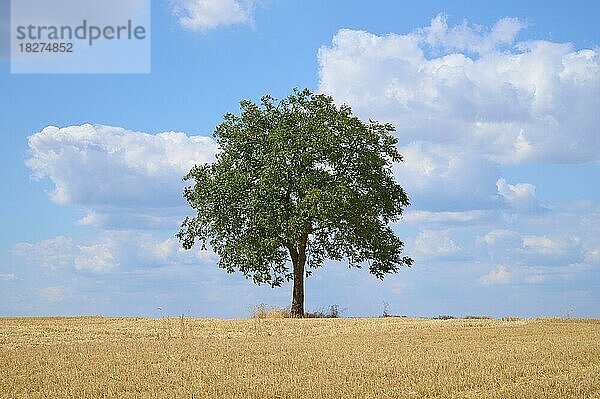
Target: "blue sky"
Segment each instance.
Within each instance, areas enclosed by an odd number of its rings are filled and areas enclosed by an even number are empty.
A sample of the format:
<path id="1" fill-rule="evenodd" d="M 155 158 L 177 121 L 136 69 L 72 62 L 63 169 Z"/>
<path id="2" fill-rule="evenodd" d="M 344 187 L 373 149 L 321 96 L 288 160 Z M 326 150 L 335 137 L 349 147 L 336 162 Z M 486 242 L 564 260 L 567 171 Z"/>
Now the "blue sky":
<path id="1" fill-rule="evenodd" d="M 549 2 L 439 2 L 276 0 L 247 1 L 221 0 L 209 13 L 204 0 L 152 1 L 152 73 L 145 75 L 11 75 L 4 36 L 0 45 L 0 175 L 3 181 L 0 214 L 0 316 L 90 314 L 151 316 L 188 314 L 199 317 L 245 317 L 256 303 L 286 306 L 290 302 L 291 286 L 274 289 L 255 285 L 238 274 L 229 275 L 217 267 L 217 257 L 209 252 L 180 250 L 174 236 L 183 217 L 190 212 L 181 196 L 181 177 L 192 164 L 211 160 L 216 147 L 209 138 L 225 112 L 236 112 L 240 99 L 256 99 L 267 93 L 280 98 L 300 86 L 332 95 L 337 103 L 348 103 L 358 116 L 394 123 L 405 162 L 394 167 L 396 178 L 406 188 L 412 203 L 395 229 L 416 262 L 413 267 L 379 281 L 363 270 L 348 270 L 344 263 L 331 263 L 313 273 L 306 283 L 306 307 L 311 310 L 337 303 L 350 316 L 379 316 L 386 301 L 390 313 L 417 316 L 484 314 L 491 315 L 600 317 L 600 49 L 600 29 L 595 19 L 600 9 L 595 1 Z M 8 1 L 1 0 L 2 32 L 6 32 Z"/>

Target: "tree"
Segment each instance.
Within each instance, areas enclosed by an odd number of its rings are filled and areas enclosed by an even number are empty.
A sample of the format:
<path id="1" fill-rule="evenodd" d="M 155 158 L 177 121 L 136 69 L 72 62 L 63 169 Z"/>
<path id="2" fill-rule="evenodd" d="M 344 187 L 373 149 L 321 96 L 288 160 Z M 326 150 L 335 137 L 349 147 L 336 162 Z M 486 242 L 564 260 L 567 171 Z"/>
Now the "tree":
<path id="1" fill-rule="evenodd" d="M 413 259 L 401 256 L 403 243 L 390 229 L 389 224 L 398 220 L 409 201 L 405 191 L 393 179 L 391 164 L 403 160 L 396 147 L 397 139 L 392 136 L 393 126 L 372 121 L 366 124 L 353 115 L 349 106 L 337 107 L 329 96 L 296 89 L 289 97 L 278 102 L 270 96 L 262 97 L 260 105 L 247 100 L 241 101 L 241 115 L 226 114 L 213 134 L 220 148 L 214 163 L 194 167 L 184 178 L 195 183 L 184 189 L 184 196 L 197 213 L 196 217 L 186 217 L 177 236 L 188 250 L 199 240 L 204 246 L 207 242 L 220 257 L 219 266 L 230 272 L 238 270 L 257 284 L 265 283 L 275 287 L 293 279 L 292 317 L 304 316 L 304 278 L 327 259 L 348 261 L 350 267 L 368 266 L 370 273 L 381 279 L 388 273 L 397 272 L 402 265 L 411 266 Z"/>

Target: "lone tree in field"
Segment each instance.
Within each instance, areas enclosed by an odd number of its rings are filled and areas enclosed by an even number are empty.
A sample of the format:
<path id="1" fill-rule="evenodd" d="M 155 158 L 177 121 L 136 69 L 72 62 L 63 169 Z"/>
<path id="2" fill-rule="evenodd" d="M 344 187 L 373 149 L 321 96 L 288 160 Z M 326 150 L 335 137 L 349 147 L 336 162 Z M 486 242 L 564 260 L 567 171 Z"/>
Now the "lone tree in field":
<path id="1" fill-rule="evenodd" d="M 278 102 L 269 96 L 262 97 L 260 105 L 247 100 L 241 101 L 241 115 L 226 114 L 213 134 L 220 148 L 214 163 L 194 167 L 184 179 L 194 181 L 193 186 L 184 188 L 184 196 L 197 213 L 196 217 L 186 217 L 177 236 L 185 249 L 190 249 L 198 239 L 204 247 L 207 241 L 220 258 L 219 266 L 230 272 L 238 270 L 258 284 L 265 283 L 274 287 L 293 279 L 292 317 L 304 316 L 304 278 L 327 259 L 340 260 L 347 259 L 350 267 L 368 266 L 370 273 L 381 279 L 388 273 L 397 272 L 402 265 L 411 266 L 413 259 L 401 256 L 403 244 L 387 224 L 398 220 L 409 201 L 405 192 L 392 178 L 391 163 L 403 160 L 396 147 L 397 140 L 389 133 L 395 130 L 392 125 L 373 122 L 365 123 L 353 116 L 349 106 L 337 107 L 330 96 L 314 94 L 306 90 L 296 90 L 287 98 Z M 291 258 L 292 270 L 288 267 Z"/>

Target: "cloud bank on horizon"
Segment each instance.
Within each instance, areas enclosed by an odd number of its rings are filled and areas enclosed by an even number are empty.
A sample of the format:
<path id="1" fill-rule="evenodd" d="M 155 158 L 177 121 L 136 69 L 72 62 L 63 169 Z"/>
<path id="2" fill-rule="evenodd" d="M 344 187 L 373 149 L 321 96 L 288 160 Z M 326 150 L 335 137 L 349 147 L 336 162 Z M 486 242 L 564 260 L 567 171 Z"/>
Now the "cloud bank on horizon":
<path id="1" fill-rule="evenodd" d="M 554 284 L 558 286 L 596 277 L 600 266 L 600 204 L 585 200 L 566 204 L 544 203 L 537 197 L 536 186 L 526 181 L 506 181 L 502 169 L 513 165 L 600 162 L 600 112 L 600 58 L 598 48 L 576 50 L 572 45 L 541 40 L 521 42 L 516 38 L 525 24 L 517 19 L 504 18 L 488 29 L 467 24 L 450 27 L 443 15 L 436 16 L 430 25 L 406 34 L 377 35 L 363 31 L 343 29 L 318 51 L 320 91 L 331 95 L 339 103 L 348 103 L 358 116 L 394 123 L 405 161 L 394 166 L 394 174 L 407 191 L 412 204 L 398 229 L 406 234 L 408 252 L 426 274 L 401 286 L 396 282 L 383 283 L 388 293 L 405 292 L 431 278 L 451 284 L 484 290 L 496 286 Z M 218 149 L 212 138 L 169 132 L 152 135 L 119 127 L 84 125 L 46 128 L 28 138 L 31 156 L 26 163 L 36 179 L 48 178 L 54 186 L 49 195 L 50 201 L 86 212 L 78 223 L 98 228 L 100 234 L 86 239 L 61 236 L 38 242 L 16 244 L 11 252 L 27 266 L 98 278 L 116 273 L 151 273 L 155 270 L 177 270 L 187 274 L 200 265 L 216 269 L 214 256 L 205 252 L 183 253 L 172 236 L 188 209 L 182 198 L 182 177 L 193 165 L 211 161 Z M 181 25 L 192 30 L 206 30 L 222 25 L 249 22 L 252 14 L 237 1 L 177 0 Z M 56 284 L 42 293 L 56 302 L 75 295 L 72 288 Z M 347 280 L 350 287 L 365 276 Z M 226 285 L 223 281 L 211 274 L 211 281 Z M 15 275 L 2 275 L 4 280 L 16 279 Z"/>

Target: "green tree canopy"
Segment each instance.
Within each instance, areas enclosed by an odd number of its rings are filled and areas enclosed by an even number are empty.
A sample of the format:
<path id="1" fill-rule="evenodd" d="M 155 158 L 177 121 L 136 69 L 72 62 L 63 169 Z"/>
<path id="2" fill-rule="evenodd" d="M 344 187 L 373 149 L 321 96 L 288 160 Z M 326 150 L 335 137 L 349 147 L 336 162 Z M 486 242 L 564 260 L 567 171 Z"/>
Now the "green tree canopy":
<path id="1" fill-rule="evenodd" d="M 241 115 L 225 114 L 223 122 L 215 129 L 214 136 L 220 148 L 214 163 L 194 167 L 184 179 L 195 182 L 184 190 L 184 196 L 197 214 L 184 220 L 178 236 L 185 249 L 189 249 L 198 241 L 209 244 L 220 257 L 219 266 L 230 272 L 238 270 L 258 284 L 265 283 L 275 287 L 287 280 L 294 281 L 292 314 L 300 318 L 304 313 L 304 278 L 312 269 L 322 266 L 326 259 L 339 260 L 346 259 L 352 267 L 368 266 L 369 272 L 379 278 L 412 264 L 412 258 L 400 256 L 404 245 L 388 225 L 398 220 L 409 201 L 405 191 L 393 178 L 391 164 L 403 160 L 396 147 L 397 139 L 392 136 L 393 126 L 372 121 L 365 123 L 358 119 L 347 105 L 336 106 L 331 97 L 306 90 L 296 90 L 286 99 L 278 101 L 269 96 L 262 97 L 260 105 L 247 100 L 241 101 Z"/>

